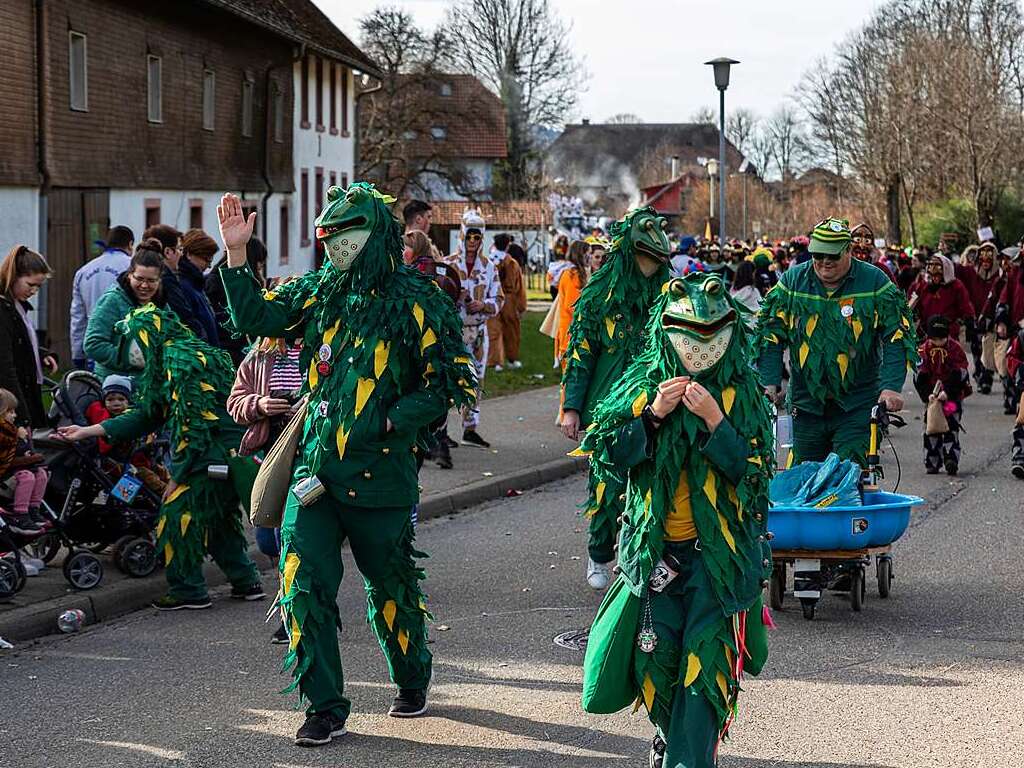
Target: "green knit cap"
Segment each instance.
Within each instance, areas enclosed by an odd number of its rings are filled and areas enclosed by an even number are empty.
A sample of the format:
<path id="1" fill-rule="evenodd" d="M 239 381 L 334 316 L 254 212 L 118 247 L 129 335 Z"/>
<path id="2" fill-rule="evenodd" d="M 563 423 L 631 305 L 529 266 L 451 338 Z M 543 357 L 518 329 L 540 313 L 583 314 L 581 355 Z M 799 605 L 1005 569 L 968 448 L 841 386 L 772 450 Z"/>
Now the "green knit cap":
<path id="1" fill-rule="evenodd" d="M 848 220 L 829 217 L 817 224 L 812 232 L 808 251 L 812 254 L 816 253 L 834 255 L 842 254 L 849 246 L 851 241 L 851 234 Z"/>

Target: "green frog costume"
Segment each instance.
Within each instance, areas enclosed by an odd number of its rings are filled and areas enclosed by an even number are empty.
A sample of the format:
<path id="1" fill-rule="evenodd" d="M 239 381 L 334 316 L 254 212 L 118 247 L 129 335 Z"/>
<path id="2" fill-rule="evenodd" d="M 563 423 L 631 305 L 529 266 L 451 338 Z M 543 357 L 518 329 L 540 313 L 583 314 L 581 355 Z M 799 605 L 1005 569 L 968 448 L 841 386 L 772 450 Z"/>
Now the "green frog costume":
<path id="1" fill-rule="evenodd" d="M 670 282 L 651 312 L 645 348 L 594 412 L 592 425 L 582 442 L 599 480 L 628 470 L 628 487 L 619 548 L 619 575 L 606 596 L 592 628 L 584 666 L 584 710 L 599 713 L 614 712 L 631 703 L 645 706 L 658 731 L 651 757 L 668 767 L 703 768 L 714 765 L 718 743 L 726 734 L 734 714 L 743 672 L 758 674 L 767 657 L 767 626 L 771 617 L 761 604 L 762 585 L 772 569 L 767 525 L 768 487 L 773 465 L 773 438 L 768 404 L 750 360 L 751 345 L 741 314 L 747 311 L 732 300 L 720 275 L 696 272 Z M 683 375 L 701 384 L 719 405 L 724 418 L 713 431 L 682 403 L 659 424 L 647 405 L 655 400 L 660 382 Z M 667 563 L 677 574 L 664 586 Z"/>
<path id="2" fill-rule="evenodd" d="M 579 412 L 581 431 L 591 423 L 595 406 L 620 379 L 644 345 L 644 330 L 649 313 L 669 275 L 668 261 L 671 254 L 671 246 L 665 233 L 666 223 L 651 207 L 635 209 L 609 227 L 609 233 L 613 239 L 603 266 L 589 280 L 576 303 L 565 357 L 566 365 L 562 381 L 564 396 L 563 410 Z M 613 561 L 617 521 L 625 501 L 625 475 L 609 472 L 600 478 L 591 470 L 589 482 L 589 496 L 584 508 L 589 521 L 589 556 L 593 563 L 601 564 Z M 642 272 L 640 258 L 649 273 Z"/>
<path id="3" fill-rule="evenodd" d="M 431 656 L 426 643 L 427 608 L 419 584 L 425 573 L 415 564 L 414 534 L 410 514 L 419 497 L 415 452 L 424 449 L 429 426 L 450 408 L 473 402 L 476 384 L 474 369 L 462 343 L 461 322 L 452 301 L 428 278 L 402 264 L 402 229 L 387 205 L 394 201 L 363 182 L 347 188 L 329 187 L 326 206 L 316 221 L 316 234 L 328 257 L 323 267 L 262 295 L 248 267 L 221 267 L 232 325 L 250 334 L 274 337 L 303 335 L 304 347 L 301 364 L 309 372 L 303 391 L 309 395 L 308 412 L 292 484 L 316 476 L 327 492 L 305 507 L 291 491 L 283 516 L 279 603 L 290 640 L 285 662 L 302 697 L 309 704 L 307 714 L 331 714 L 343 723 L 349 714 L 337 637 L 341 625 L 336 600 L 343 573 L 341 546 L 347 539 L 367 592 L 368 618 L 387 660 L 391 677 L 401 690 L 425 692 L 431 678 Z"/>
<path id="4" fill-rule="evenodd" d="M 126 443 L 165 428 L 171 436 L 171 463 L 169 470 L 176 487 L 165 497 L 156 529 L 158 552 L 163 554 L 169 593 L 155 604 L 162 609 L 209 606 L 202 564 L 208 553 L 227 575 L 237 596 L 258 596 L 259 573 L 249 558 L 239 510 L 240 501 L 247 506 L 257 467 L 251 459 L 236 455 L 244 430 L 232 420 L 225 406 L 235 375 L 230 355 L 197 338 L 171 311 L 160 310 L 150 303 L 132 311 L 115 327 L 141 350 L 146 365 L 136 377 L 136 403 L 130 411 L 101 423 L 110 440 Z M 207 469 L 212 465 L 228 466 L 228 479 L 214 479 Z"/>
<path id="5" fill-rule="evenodd" d="M 794 417 L 794 449 L 790 457 L 792 463 L 823 460 L 830 452 L 863 465 L 869 445 L 870 413 L 882 390 L 901 391 L 908 370 L 913 370 L 917 363 L 916 338 L 911 313 L 904 295 L 880 269 L 864 261 L 853 259 L 848 273 L 836 289 L 828 292 L 817 277 L 811 260 L 789 268 L 766 296 L 759 314 L 757 329 L 758 368 L 765 386 L 781 385 L 784 350 L 789 349 L 791 374 L 788 402 Z M 841 256 L 849 247 L 851 239 L 848 221 L 828 218 L 817 225 L 812 233 L 810 251 L 820 257 Z"/>

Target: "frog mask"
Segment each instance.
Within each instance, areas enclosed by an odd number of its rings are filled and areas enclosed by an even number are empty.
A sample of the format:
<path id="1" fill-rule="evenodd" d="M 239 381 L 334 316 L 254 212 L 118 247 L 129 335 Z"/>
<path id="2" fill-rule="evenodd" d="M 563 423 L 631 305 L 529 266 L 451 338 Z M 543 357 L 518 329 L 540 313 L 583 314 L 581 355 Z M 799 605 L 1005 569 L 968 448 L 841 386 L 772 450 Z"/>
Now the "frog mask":
<path id="1" fill-rule="evenodd" d="M 646 277 L 650 277 L 656 273 L 660 264 L 668 264 L 671 256 L 671 246 L 665 231 L 667 227 L 667 221 L 662 217 L 657 216 L 652 208 L 642 208 L 634 214 L 630 223 L 628 237 L 635 250 L 638 267 Z"/>
<path id="2" fill-rule="evenodd" d="M 724 282 L 717 274 L 694 272 L 682 278 L 673 279 L 667 286 L 670 297 L 661 317 L 661 327 L 667 336 L 686 371 L 693 375 L 698 375 L 712 370 L 725 355 L 731 343 L 737 314 L 728 297 Z"/>
<path id="3" fill-rule="evenodd" d="M 315 221 L 317 239 L 323 243 L 327 257 L 338 270 L 345 272 L 351 268 L 357 257 L 361 254 L 375 229 L 381 214 L 378 199 L 384 200 L 371 186 L 356 182 L 346 190 L 334 185 L 328 189 L 326 206 Z"/>

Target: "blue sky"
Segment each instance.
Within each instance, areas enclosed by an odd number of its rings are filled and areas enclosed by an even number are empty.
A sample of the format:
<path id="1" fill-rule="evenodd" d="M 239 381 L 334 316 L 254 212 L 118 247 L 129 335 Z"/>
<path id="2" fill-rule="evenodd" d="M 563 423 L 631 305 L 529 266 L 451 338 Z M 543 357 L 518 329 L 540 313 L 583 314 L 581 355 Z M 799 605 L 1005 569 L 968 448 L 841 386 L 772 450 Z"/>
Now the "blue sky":
<path id="1" fill-rule="evenodd" d="M 602 0 L 551 0 L 552 7 L 574 27 L 568 44 L 583 58 L 590 77 L 573 120 L 587 116 L 596 122 L 618 112 L 632 112 L 649 122 L 685 122 L 701 104 L 718 105 L 710 69 L 701 62 L 723 55 L 742 61 L 734 70 L 727 97 L 730 107 L 744 106 L 765 115 L 786 99 L 802 75 L 822 55 L 827 54 L 848 34 L 860 26 L 880 3 L 874 0 Z M 396 5 L 409 10 L 421 25 L 432 28 L 443 18 L 446 0 L 395 0 L 383 3 L 372 0 L 314 0 L 353 40 L 358 38 L 358 19 L 380 5 Z"/>

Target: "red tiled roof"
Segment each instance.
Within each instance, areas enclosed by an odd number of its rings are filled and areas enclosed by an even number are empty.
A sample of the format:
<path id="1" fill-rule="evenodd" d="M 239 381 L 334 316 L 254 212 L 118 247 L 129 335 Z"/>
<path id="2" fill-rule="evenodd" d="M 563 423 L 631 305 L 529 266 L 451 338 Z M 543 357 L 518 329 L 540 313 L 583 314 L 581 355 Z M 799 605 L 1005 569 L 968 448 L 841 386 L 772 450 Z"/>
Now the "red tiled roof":
<path id="1" fill-rule="evenodd" d="M 409 141 L 409 154 L 414 157 L 475 158 L 501 159 L 508 157 L 505 111 L 501 100 L 472 75 L 439 73 L 430 82 L 432 107 L 436 110 L 417 132 L 417 139 Z M 431 132 L 435 127 L 445 130 L 444 138 L 434 138 Z M 442 85 L 450 86 L 452 95 L 442 95 Z"/>
<path id="2" fill-rule="evenodd" d="M 352 67 L 375 76 L 381 75 L 376 64 L 353 43 L 317 6 L 312 0 L 203 0 L 209 4 L 223 9 L 283 37 L 305 45 L 311 51 L 342 62 Z"/>
<path id="3" fill-rule="evenodd" d="M 551 221 L 551 212 L 547 205 L 539 201 L 527 200 L 514 200 L 512 201 L 474 203 L 466 201 L 429 201 L 432 208 L 432 224 L 436 226 L 449 227 L 461 225 L 463 213 L 470 208 L 479 210 L 489 229 L 515 228 L 522 229 L 545 229 Z M 402 209 L 400 204 L 395 210 Z"/>

